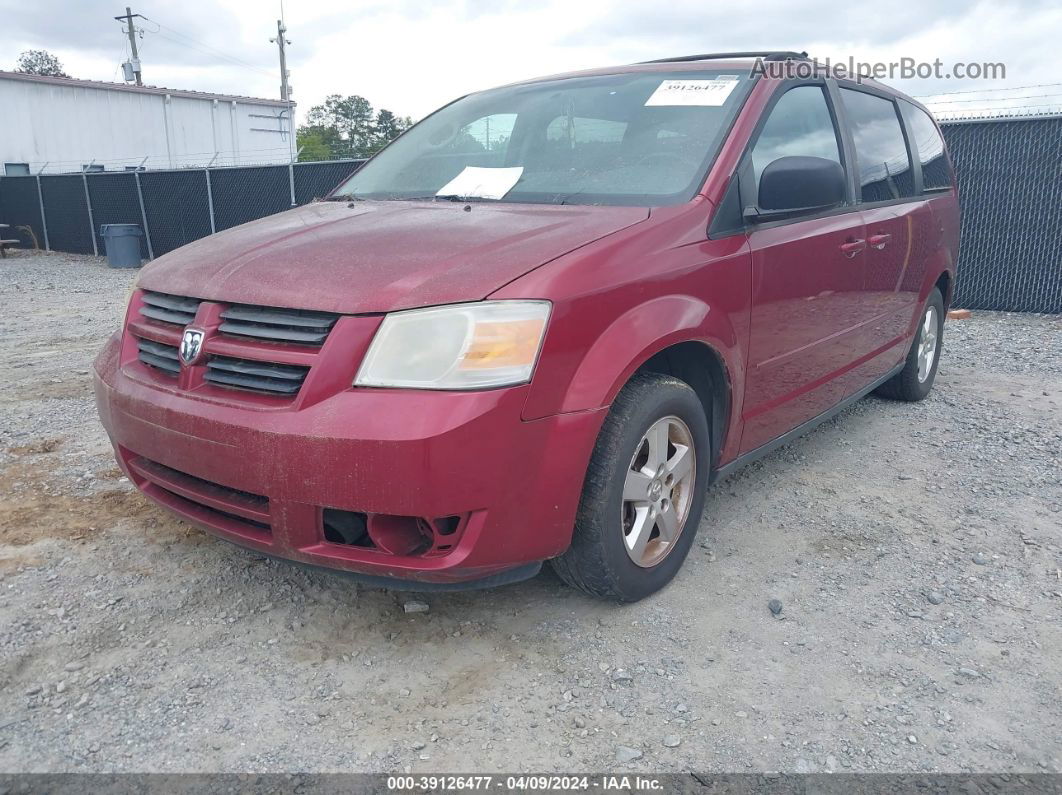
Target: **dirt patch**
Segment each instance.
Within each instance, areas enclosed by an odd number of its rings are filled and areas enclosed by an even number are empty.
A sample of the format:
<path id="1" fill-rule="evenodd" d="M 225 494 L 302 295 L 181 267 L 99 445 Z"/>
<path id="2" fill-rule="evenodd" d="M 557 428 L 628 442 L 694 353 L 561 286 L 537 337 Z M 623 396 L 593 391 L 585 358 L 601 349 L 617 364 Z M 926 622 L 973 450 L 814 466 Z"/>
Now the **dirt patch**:
<path id="1" fill-rule="evenodd" d="M 51 453 L 59 449 L 63 441 L 61 438 L 50 438 L 23 445 L 8 448 L 8 452 L 12 454 L 21 456 L 26 455 L 37 455 Z"/>
<path id="2" fill-rule="evenodd" d="M 36 457 L 17 459 L 0 474 L 0 544 L 24 546 L 45 538 L 69 540 L 83 540 L 122 519 L 145 520 L 153 514 L 157 517 L 162 513 L 136 491 L 129 489 L 109 489 L 84 495 L 57 492 L 49 486 L 46 471 L 50 459 L 46 454 L 58 448 L 60 440 L 51 439 L 23 446 L 22 454 Z"/>
<path id="3" fill-rule="evenodd" d="M 92 386 L 90 377 L 86 375 L 78 375 L 45 382 L 38 381 L 27 383 L 17 389 L 14 396 L 16 401 L 23 401 L 46 398 L 64 400 L 85 398 L 91 394 Z"/>
<path id="4" fill-rule="evenodd" d="M 33 543 L 43 538 L 53 538 L 69 540 L 82 540 L 121 519 L 141 519 L 154 512 L 155 508 L 136 492 L 124 490 L 109 490 L 82 497 L 36 494 L 14 499 L 0 499 L 0 543 L 20 546 Z"/>
<path id="5" fill-rule="evenodd" d="M 0 557 L 0 573 L 6 573 L 14 571 L 21 567 L 34 567 L 42 564 L 45 561 L 39 557 L 21 557 L 15 556 L 13 557 Z"/>

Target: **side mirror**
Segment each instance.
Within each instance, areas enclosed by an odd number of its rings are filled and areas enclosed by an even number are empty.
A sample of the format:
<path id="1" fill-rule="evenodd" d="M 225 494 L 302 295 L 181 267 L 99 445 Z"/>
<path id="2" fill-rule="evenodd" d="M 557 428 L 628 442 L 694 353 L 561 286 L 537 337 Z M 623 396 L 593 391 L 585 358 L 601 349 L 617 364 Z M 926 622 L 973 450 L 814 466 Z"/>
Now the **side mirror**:
<path id="1" fill-rule="evenodd" d="M 763 169 L 759 185 L 758 206 L 745 209 L 745 217 L 754 220 L 768 220 L 826 209 L 842 203 L 845 199 L 846 190 L 844 169 L 836 162 L 823 158 L 804 156 L 788 156 L 774 160 Z"/>

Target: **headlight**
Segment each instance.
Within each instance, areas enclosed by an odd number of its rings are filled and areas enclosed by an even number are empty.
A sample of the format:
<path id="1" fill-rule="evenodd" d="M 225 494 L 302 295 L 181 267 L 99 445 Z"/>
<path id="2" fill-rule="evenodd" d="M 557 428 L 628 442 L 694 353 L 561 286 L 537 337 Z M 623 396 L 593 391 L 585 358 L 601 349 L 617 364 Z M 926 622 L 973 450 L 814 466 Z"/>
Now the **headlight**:
<path id="1" fill-rule="evenodd" d="M 548 301 L 493 301 L 396 312 L 386 316 L 377 332 L 355 379 L 354 386 L 392 387 L 458 390 L 506 386 L 529 381 L 538 356 L 551 306 Z"/>

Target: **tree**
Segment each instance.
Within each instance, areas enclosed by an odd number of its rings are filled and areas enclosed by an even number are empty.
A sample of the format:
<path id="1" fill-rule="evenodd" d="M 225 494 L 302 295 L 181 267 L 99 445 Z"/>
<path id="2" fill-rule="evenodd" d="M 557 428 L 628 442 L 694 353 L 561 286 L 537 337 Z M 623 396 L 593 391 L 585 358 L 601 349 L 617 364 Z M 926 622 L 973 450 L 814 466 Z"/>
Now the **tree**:
<path id="1" fill-rule="evenodd" d="M 342 96 L 335 94 L 326 97 L 324 103 L 312 107 L 307 114 L 307 123 L 297 131 L 297 140 L 303 151 L 300 160 L 321 159 L 325 157 L 366 157 L 373 154 L 407 129 L 412 123 L 408 117 L 400 118 L 390 111 L 382 108 L 377 114 L 368 100 L 357 95 Z"/>
<path id="2" fill-rule="evenodd" d="M 374 141 L 373 109 L 371 103 L 363 97 L 352 95 L 345 97 L 338 95 L 329 95 L 323 104 L 312 107 L 307 115 L 308 126 L 330 129 L 336 133 L 345 151 L 333 153 L 356 157 L 365 156 L 372 153 Z"/>
<path id="3" fill-rule="evenodd" d="M 377 114 L 375 122 L 375 149 L 379 150 L 395 139 L 411 126 L 410 118 L 400 118 L 387 109 L 381 109 Z"/>
<path id="4" fill-rule="evenodd" d="M 21 53 L 17 62 L 16 71 L 23 73 L 61 77 L 70 77 L 63 70 L 62 64 L 57 57 L 45 50 L 28 50 Z"/>
<path id="5" fill-rule="evenodd" d="M 333 134 L 331 130 L 318 126 L 307 126 L 298 127 L 296 138 L 300 161 L 317 161 L 330 159 L 333 155 L 334 151 L 332 138 Z"/>

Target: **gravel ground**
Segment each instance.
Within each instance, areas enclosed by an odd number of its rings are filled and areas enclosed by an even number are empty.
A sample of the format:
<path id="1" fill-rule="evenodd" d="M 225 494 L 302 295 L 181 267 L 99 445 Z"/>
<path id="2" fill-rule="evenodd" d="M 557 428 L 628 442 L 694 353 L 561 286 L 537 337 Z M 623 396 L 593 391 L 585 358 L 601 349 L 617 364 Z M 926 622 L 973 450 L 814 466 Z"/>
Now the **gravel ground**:
<path id="1" fill-rule="evenodd" d="M 107 270 L 97 258 L 22 254 L 1 265 L 0 414 L 0 771 L 454 771 L 581 770 L 1061 772 L 1062 526 L 1062 319 L 977 312 L 971 320 L 950 322 L 935 392 L 917 406 L 867 398 L 812 434 L 720 483 L 710 495 L 696 545 L 675 584 L 640 604 L 618 607 L 569 591 L 550 575 L 490 592 L 422 596 L 381 591 L 263 559 L 184 525 L 140 498 L 117 470 L 89 395 L 91 358 L 115 325 L 134 272 Z M 430 605 L 428 612 L 405 613 L 402 605 L 414 597 Z"/>

